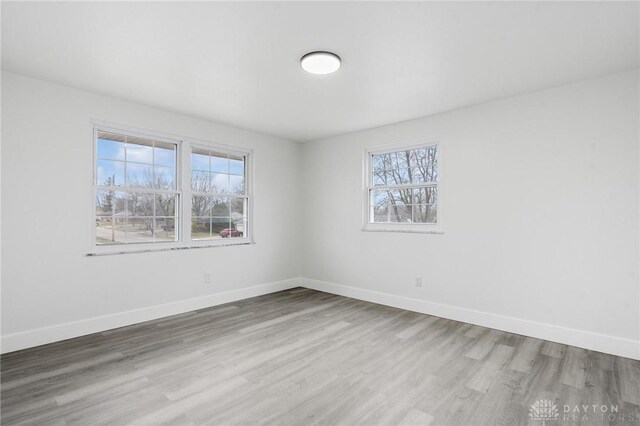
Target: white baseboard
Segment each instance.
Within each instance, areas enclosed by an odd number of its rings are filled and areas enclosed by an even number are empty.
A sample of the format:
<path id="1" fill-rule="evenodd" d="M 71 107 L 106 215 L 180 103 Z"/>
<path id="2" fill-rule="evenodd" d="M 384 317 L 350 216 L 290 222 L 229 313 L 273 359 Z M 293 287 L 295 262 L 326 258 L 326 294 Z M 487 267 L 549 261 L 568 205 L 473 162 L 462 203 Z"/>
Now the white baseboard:
<path id="1" fill-rule="evenodd" d="M 473 324 L 560 343 L 634 359 L 640 360 L 640 341 L 606 335 L 474 310 L 349 286 L 305 278 L 294 278 L 200 297 L 72 322 L 55 325 L 2 336 L 1 345 L 1 354 L 134 324 L 173 315 L 293 288 L 299 286 L 380 304 Z"/>
<path id="2" fill-rule="evenodd" d="M 300 285 L 312 289 L 384 305 L 482 326 L 541 339 L 634 359 L 640 360 L 640 341 L 605 335 L 512 317 L 505 316 L 412 298 L 306 278 L 300 278 Z"/>
<path id="3" fill-rule="evenodd" d="M 267 294 L 292 288 L 299 286 L 299 278 L 285 280 L 258 285 L 241 289 L 218 293 L 195 298 L 118 313 L 50 326 L 2 336 L 1 343 L 1 353 L 5 353 L 72 338 L 169 316 Z"/>

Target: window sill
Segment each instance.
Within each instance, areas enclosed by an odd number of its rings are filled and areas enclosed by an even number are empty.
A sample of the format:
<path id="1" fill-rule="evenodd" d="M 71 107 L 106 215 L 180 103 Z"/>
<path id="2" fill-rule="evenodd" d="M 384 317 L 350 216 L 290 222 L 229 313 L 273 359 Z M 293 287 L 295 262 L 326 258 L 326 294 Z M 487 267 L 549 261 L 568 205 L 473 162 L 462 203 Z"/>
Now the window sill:
<path id="1" fill-rule="evenodd" d="M 396 225 L 392 224 L 365 224 L 361 230 L 365 232 L 380 232 L 403 233 L 435 234 L 444 234 L 444 228 L 440 225 L 432 225 L 400 224 Z"/>
<path id="2" fill-rule="evenodd" d="M 144 246 L 140 245 L 124 247 L 124 245 L 103 247 L 95 247 L 93 252 L 86 253 L 86 257 L 91 257 L 117 255 L 155 252 L 174 251 L 220 247 L 248 245 L 253 245 L 256 243 L 252 240 L 246 239 L 231 241 L 226 240 L 210 242 L 206 241 L 195 242 L 190 245 L 151 246 L 145 244 Z"/>

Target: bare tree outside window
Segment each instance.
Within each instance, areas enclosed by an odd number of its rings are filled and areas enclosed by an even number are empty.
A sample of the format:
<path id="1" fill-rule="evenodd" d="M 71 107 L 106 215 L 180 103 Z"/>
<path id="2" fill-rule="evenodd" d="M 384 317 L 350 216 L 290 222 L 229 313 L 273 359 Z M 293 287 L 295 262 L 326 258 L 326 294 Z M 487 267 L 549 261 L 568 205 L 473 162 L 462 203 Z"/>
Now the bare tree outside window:
<path id="1" fill-rule="evenodd" d="M 175 227 L 177 221 L 176 160 L 177 145 L 173 143 L 107 132 L 98 131 L 96 135 L 97 162 L 96 215 L 96 244 L 121 244 L 175 241 L 177 237 Z"/>
<path id="2" fill-rule="evenodd" d="M 216 239 L 245 237 L 247 233 L 247 206 L 248 200 L 245 187 L 245 171 L 246 159 L 245 155 L 239 155 L 202 148 L 193 147 L 191 154 L 191 173 L 192 213 L 191 234 L 193 240 L 212 240 Z"/>
<path id="3" fill-rule="evenodd" d="M 148 247 L 132 248 L 107 247 L 121 245 L 169 243 L 163 247 L 180 248 L 238 244 L 246 244 L 251 238 L 249 217 L 251 197 L 247 182 L 250 171 L 251 151 L 217 146 L 207 143 L 175 138 L 169 135 L 146 135 L 144 130 L 118 129 L 108 124 L 94 126 L 95 170 L 93 186 L 95 197 L 95 223 L 93 243 L 95 247 L 104 246 L 97 252 L 125 252 L 151 249 Z M 235 239 L 228 242 L 223 239 Z"/>
<path id="4" fill-rule="evenodd" d="M 424 147 L 372 154 L 370 159 L 371 185 L 369 191 L 370 223 L 410 223 L 433 224 L 437 223 L 438 173 L 438 144 Z"/>

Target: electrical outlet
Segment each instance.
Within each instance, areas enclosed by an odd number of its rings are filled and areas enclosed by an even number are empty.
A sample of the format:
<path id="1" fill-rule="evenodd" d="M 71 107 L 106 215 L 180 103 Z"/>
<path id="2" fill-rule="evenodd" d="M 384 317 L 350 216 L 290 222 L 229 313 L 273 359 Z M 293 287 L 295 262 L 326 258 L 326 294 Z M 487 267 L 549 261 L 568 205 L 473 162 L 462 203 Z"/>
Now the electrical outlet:
<path id="1" fill-rule="evenodd" d="M 415 286 L 418 287 L 422 287 L 422 278 L 423 277 L 420 276 L 416 277 L 415 282 Z"/>
<path id="2" fill-rule="evenodd" d="M 204 275 L 204 282 L 207 283 L 211 283 L 212 279 L 211 274 L 210 272 L 205 272 Z"/>

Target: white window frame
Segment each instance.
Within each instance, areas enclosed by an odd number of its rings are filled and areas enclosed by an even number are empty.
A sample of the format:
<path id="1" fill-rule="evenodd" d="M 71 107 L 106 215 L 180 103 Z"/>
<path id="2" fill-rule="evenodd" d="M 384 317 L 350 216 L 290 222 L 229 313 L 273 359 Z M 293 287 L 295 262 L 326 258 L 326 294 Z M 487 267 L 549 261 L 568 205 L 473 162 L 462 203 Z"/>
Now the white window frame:
<path id="1" fill-rule="evenodd" d="M 175 250 L 255 244 L 253 228 L 253 212 L 254 208 L 253 185 L 253 150 L 192 138 L 187 138 L 160 132 L 100 121 L 92 120 L 92 132 L 91 137 L 93 149 L 91 213 L 90 236 L 88 256 Z M 96 197 L 99 186 L 97 182 L 97 131 L 108 132 L 162 141 L 176 144 L 176 191 L 165 191 L 178 194 L 176 230 L 178 237 L 175 242 L 169 241 L 127 244 L 108 244 L 102 245 L 96 244 Z M 245 235 L 241 237 L 211 240 L 191 240 L 191 151 L 192 146 L 203 148 L 215 151 L 245 156 L 245 195 L 247 199 L 247 222 Z"/>
<path id="2" fill-rule="evenodd" d="M 440 234 L 444 234 L 443 215 L 443 165 L 443 143 L 438 139 L 419 139 L 417 140 L 408 141 L 372 148 L 368 148 L 364 149 L 363 164 L 363 206 L 362 231 L 385 232 L 394 232 L 417 233 Z M 371 222 L 370 210 L 371 200 L 370 202 L 371 191 L 375 189 L 384 189 L 389 187 L 374 186 L 373 181 L 373 156 L 376 155 L 428 147 L 438 145 L 438 154 L 437 158 L 438 166 L 438 179 L 435 185 L 406 185 L 406 187 L 437 186 L 437 223 L 377 223 Z"/>
<path id="3" fill-rule="evenodd" d="M 234 147 L 208 143 L 192 139 L 188 141 L 185 150 L 187 153 L 185 162 L 188 163 L 185 170 L 188 175 L 186 179 L 187 184 L 183 187 L 183 192 L 185 196 L 185 204 L 188 199 L 188 208 L 185 208 L 185 222 L 188 220 L 184 235 L 185 235 L 185 241 L 189 242 L 191 246 L 222 246 L 248 244 L 254 244 L 252 228 L 253 222 L 252 207 L 253 209 L 252 184 L 252 151 L 239 149 Z M 192 211 L 191 207 L 193 192 L 191 186 L 191 155 L 193 147 L 198 148 L 243 156 L 245 157 L 244 177 L 245 193 L 241 198 L 247 198 L 246 206 L 247 210 L 246 215 L 247 219 L 246 230 L 244 237 L 236 237 L 223 240 L 192 240 L 191 235 L 191 223 Z M 219 196 L 236 197 L 239 195 L 230 193 L 228 194 L 215 194 Z"/>

